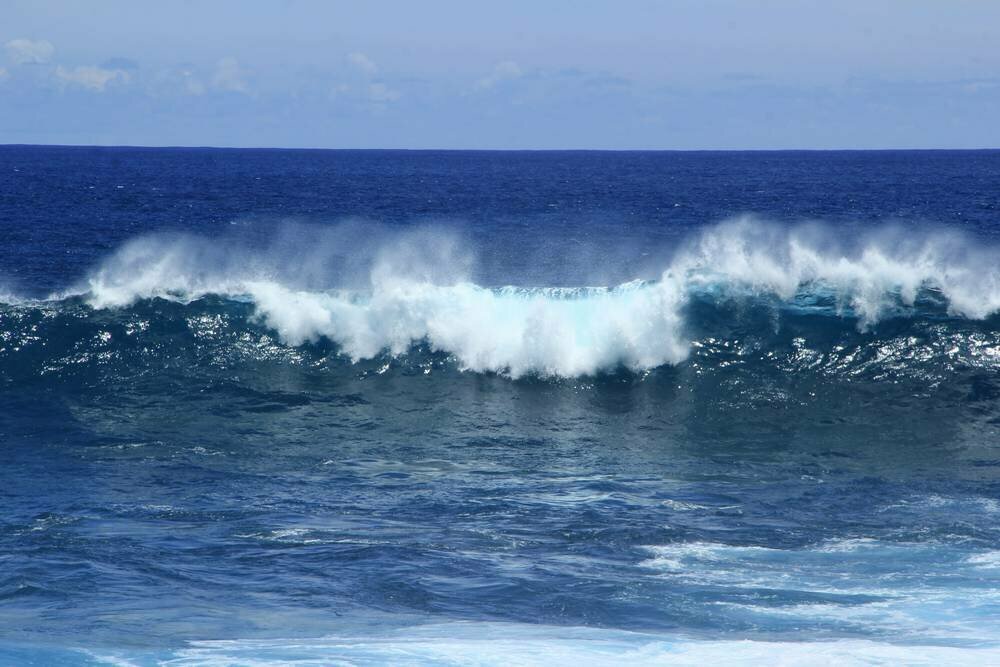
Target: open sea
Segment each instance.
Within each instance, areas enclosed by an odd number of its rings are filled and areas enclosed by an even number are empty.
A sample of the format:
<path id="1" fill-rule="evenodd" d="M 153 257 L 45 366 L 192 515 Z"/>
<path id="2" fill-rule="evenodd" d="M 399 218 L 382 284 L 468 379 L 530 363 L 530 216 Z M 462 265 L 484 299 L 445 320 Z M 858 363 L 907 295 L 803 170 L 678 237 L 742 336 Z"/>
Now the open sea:
<path id="1" fill-rule="evenodd" d="M 444 152 L 5 147 L 0 147 L 0 665 L 409 665 L 1000 664 L 1000 151 L 768 152 Z"/>

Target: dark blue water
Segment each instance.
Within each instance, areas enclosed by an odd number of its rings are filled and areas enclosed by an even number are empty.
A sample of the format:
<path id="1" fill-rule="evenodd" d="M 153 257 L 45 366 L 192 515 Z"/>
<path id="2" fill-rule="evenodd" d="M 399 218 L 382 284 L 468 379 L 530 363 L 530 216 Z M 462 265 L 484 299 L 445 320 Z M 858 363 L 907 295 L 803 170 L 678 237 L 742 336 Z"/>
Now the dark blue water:
<path id="1" fill-rule="evenodd" d="M 426 664 L 600 664 L 771 660 L 931 664 L 1000 661 L 1000 152 L 681 153 L 300 151 L 0 147 L 0 662 L 7 664 Z"/>

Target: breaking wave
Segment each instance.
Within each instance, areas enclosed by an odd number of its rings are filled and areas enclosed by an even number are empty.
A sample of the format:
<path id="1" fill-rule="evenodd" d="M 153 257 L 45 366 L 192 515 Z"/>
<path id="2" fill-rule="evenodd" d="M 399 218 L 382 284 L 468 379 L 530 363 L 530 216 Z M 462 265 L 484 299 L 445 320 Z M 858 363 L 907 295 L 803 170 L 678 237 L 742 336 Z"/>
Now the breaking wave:
<path id="1" fill-rule="evenodd" d="M 657 277 L 609 287 L 493 286 L 476 283 L 474 254 L 468 243 L 442 230 L 422 229 L 374 239 L 341 230 L 333 241 L 312 231 L 263 250 L 197 237 L 145 237 L 122 247 L 75 287 L 46 300 L 29 302 L 7 295 L 6 309 L 51 308 L 81 303 L 92 312 L 122 310 L 150 300 L 162 299 L 187 304 L 210 297 L 252 306 L 248 321 L 274 331 L 288 347 L 328 339 L 351 361 L 405 355 L 417 345 L 448 356 L 463 370 L 565 377 L 591 375 L 624 367 L 636 372 L 685 361 L 701 337 L 724 336 L 734 321 L 777 330 L 784 319 L 820 316 L 827 325 L 864 334 L 898 318 L 924 322 L 983 321 L 1000 310 L 1000 249 L 976 243 L 970 238 L 933 229 L 879 228 L 852 243 L 838 239 L 835 228 L 820 225 L 785 227 L 745 218 L 708 227 L 676 248 Z M 987 321 L 979 330 L 981 337 L 994 331 Z"/>

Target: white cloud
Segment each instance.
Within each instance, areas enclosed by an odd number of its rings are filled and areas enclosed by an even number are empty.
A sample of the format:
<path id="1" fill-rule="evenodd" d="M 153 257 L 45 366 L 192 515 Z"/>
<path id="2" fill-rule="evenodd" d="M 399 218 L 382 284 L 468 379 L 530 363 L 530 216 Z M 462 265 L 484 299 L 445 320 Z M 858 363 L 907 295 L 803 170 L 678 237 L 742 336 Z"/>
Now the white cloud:
<path id="1" fill-rule="evenodd" d="M 18 65 L 33 64 L 43 64 L 48 63 L 54 52 L 54 47 L 50 42 L 43 40 L 34 41 L 22 38 L 8 41 L 5 45 L 8 57 L 13 63 Z"/>
<path id="2" fill-rule="evenodd" d="M 369 99 L 373 102 L 378 103 L 384 103 L 397 101 L 401 96 L 400 92 L 391 89 L 383 83 L 373 83 L 369 85 L 367 90 Z"/>
<path id="3" fill-rule="evenodd" d="M 371 75 L 375 74 L 378 70 L 376 63 L 363 53 L 357 52 L 352 52 L 347 55 L 347 60 L 354 66 L 366 74 Z"/>
<path id="4" fill-rule="evenodd" d="M 514 80 L 521 77 L 523 73 L 517 62 L 507 60 L 496 64 L 491 74 L 481 79 L 477 83 L 477 88 L 484 89 L 489 89 L 504 81 Z"/>
<path id="5" fill-rule="evenodd" d="M 95 66 L 78 66 L 74 68 L 66 68 L 58 65 L 55 70 L 55 77 L 64 84 L 74 85 L 97 92 L 103 92 L 109 83 L 117 82 L 122 83 L 127 83 L 131 77 L 128 73 L 119 69 L 106 69 Z"/>
<path id="6" fill-rule="evenodd" d="M 217 64 L 215 74 L 213 78 L 213 86 L 218 89 L 233 92 L 247 93 L 249 89 L 245 79 L 246 74 L 236 59 L 231 57 L 221 59 Z"/>
<path id="7" fill-rule="evenodd" d="M 0 80 L 2 80 L 8 77 L 8 72 L 6 68 L 0 67 Z"/>

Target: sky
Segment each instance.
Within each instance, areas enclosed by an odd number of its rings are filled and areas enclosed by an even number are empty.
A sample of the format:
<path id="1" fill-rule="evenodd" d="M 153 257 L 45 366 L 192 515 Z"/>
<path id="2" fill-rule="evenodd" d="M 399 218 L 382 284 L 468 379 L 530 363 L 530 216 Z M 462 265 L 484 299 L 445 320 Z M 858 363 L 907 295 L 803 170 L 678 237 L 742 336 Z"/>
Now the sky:
<path id="1" fill-rule="evenodd" d="M 604 149 L 973 148 L 1000 147 L 1000 2 L 989 0 L 651 0 L 359 1 L 149 1 L 1 0 L 0 11 L 0 143 L 343 148 Z"/>

